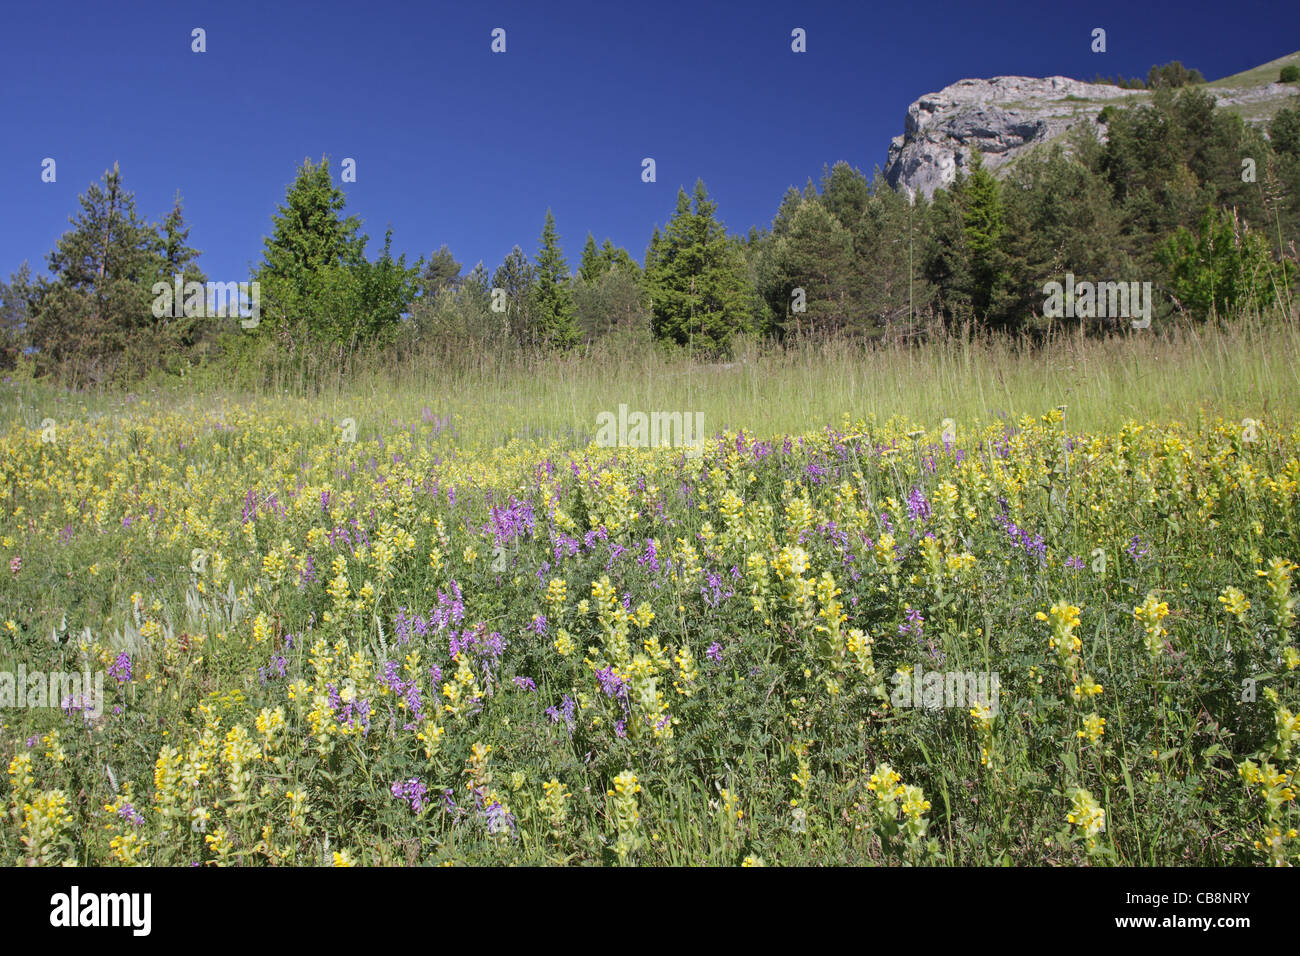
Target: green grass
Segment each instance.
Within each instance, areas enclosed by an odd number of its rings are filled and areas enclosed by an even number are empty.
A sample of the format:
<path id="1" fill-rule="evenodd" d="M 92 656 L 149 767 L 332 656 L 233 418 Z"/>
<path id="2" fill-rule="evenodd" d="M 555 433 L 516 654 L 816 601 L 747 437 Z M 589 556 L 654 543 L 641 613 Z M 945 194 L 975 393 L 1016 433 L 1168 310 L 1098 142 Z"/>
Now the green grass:
<path id="1" fill-rule="evenodd" d="M 417 417 L 424 406 L 452 415 L 462 436 L 475 443 L 495 440 L 502 432 L 594 430 L 597 413 L 626 404 L 632 409 L 702 410 L 707 428 L 771 435 L 803 431 L 811 422 L 837 423 L 843 418 L 885 421 L 897 417 L 934 424 L 947 417 L 967 420 L 1022 416 L 1067 403 L 1072 426 L 1110 431 L 1128 420 L 1191 421 L 1204 408 L 1227 417 L 1293 416 L 1300 407 L 1300 329 L 1294 321 L 1260 325 L 1249 321 L 1229 327 L 1178 328 L 1160 336 L 1139 331 L 1104 339 L 1057 332 L 1040 348 L 1001 339 L 981 341 L 967 337 L 926 345 L 855 346 L 852 342 L 768 350 L 742 343 L 728 361 L 702 364 L 646 347 L 521 360 L 496 353 L 439 362 L 435 356 L 416 356 L 397 366 L 362 367 L 336 379 L 305 405 L 335 418 L 375 416 L 378 420 Z M 104 415 L 138 401 L 140 396 L 46 394 L 37 409 L 34 399 L 8 396 L 0 410 L 7 418 L 20 414 L 33 428 L 39 416 L 68 417 L 77 408 Z M 198 408 L 216 397 L 238 403 L 253 397 L 281 396 L 295 402 L 296 383 L 287 377 L 259 389 L 229 391 L 215 384 L 172 385 L 157 398 Z"/>
<path id="2" fill-rule="evenodd" d="M 1242 72 L 1224 77 L 1206 84 L 1212 88 L 1252 88 L 1263 87 L 1278 81 L 1279 72 L 1286 65 L 1300 65 L 1300 50 Z"/>

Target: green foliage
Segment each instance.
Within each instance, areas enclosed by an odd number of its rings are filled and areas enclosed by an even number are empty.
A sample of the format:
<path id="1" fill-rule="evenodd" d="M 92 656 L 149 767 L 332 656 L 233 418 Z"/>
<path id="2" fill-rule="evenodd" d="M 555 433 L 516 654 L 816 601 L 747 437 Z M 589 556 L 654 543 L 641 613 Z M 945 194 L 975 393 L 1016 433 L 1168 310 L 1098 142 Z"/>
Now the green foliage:
<path id="1" fill-rule="evenodd" d="M 956 189 L 952 191 L 940 189 L 936 191 L 932 199 L 921 240 L 920 270 L 922 275 L 934 288 L 934 301 L 939 312 L 949 324 L 971 314 L 972 304 L 969 290 L 971 286 L 970 255 L 967 249 L 961 201 Z"/>
<path id="2" fill-rule="evenodd" d="M 360 223 L 331 179 L 328 161 L 304 161 L 276 212 L 254 278 L 261 282 L 262 324 L 245 330 L 234 320 L 150 313 L 153 283 L 180 275 L 187 282 L 204 282 L 178 195 L 170 213 L 155 227 L 139 216 L 115 169 L 82 198 L 82 213 L 51 256 L 52 278 L 16 277 L 0 291 L 0 366 L 12 367 L 26 351 L 37 374 L 59 374 L 78 384 L 130 380 L 156 368 L 189 375 L 195 362 L 230 351 L 232 364 L 259 362 L 277 348 L 291 357 L 319 345 L 337 356 L 361 346 L 392 344 L 398 351 L 430 345 L 453 351 L 471 343 L 526 348 L 588 343 L 614 332 L 643 335 L 648 324 L 657 339 L 717 353 L 739 333 L 873 336 L 922 333 L 922 317 L 937 314 L 950 326 L 973 319 L 989 330 L 1043 329 L 1034 319 L 1043 283 L 1066 272 L 1099 280 L 1140 280 L 1176 263 L 1194 312 L 1220 311 L 1224 278 L 1215 266 L 1189 264 L 1184 253 L 1198 243 L 1205 208 L 1232 209 L 1243 229 L 1269 243 L 1273 259 L 1293 259 L 1300 220 L 1300 108 L 1281 109 L 1264 132 L 1214 104 L 1198 73 L 1176 62 L 1153 68 L 1147 80 L 1117 78 L 1116 85 L 1155 90 L 1142 107 L 1106 106 L 1099 115 L 1106 143 L 1077 131 L 1058 145 L 1023 155 L 997 180 L 976 157 L 968 174 L 933 198 L 912 201 L 842 161 L 823 167 L 820 183 L 788 188 L 768 229 L 750 228 L 744 238 L 727 236 L 700 182 L 692 199 L 682 190 L 671 222 L 654 230 L 642 267 L 625 250 L 588 232 L 575 276 L 570 275 L 550 211 L 534 262 L 516 247 L 489 280 L 481 265 L 471 285 L 446 245 L 412 267 L 391 252 L 391 234 L 378 261 L 368 261 Z M 493 287 L 506 290 L 505 312 L 491 311 Z M 795 288 L 805 290 L 807 312 L 792 312 Z M 1274 277 L 1285 302 L 1290 272 L 1279 268 Z M 1255 161 L 1259 178 L 1243 177 L 1243 157 Z"/>
<path id="3" fill-rule="evenodd" d="M 1274 151 L 1281 157 L 1300 159 L 1300 107 L 1291 106 L 1278 111 L 1273 118 L 1269 126 L 1269 140 Z"/>
<path id="4" fill-rule="evenodd" d="M 604 335 L 617 332 L 632 338 L 638 338 L 644 343 L 650 340 L 649 314 L 646 294 L 637 274 L 632 269 L 615 267 L 602 272 L 591 281 L 581 281 L 575 285 L 574 294 L 576 322 L 584 340 L 590 342 Z"/>
<path id="5" fill-rule="evenodd" d="M 930 205 L 922 196 L 913 204 L 905 195 L 890 188 L 877 168 L 870 190 L 870 195 L 862 214 L 853 226 L 855 266 L 859 276 L 860 315 L 868 333 L 874 326 L 884 330 L 901 321 L 912 323 L 917 308 L 929 299 L 930 289 L 921 272 L 922 239 Z"/>
<path id="6" fill-rule="evenodd" d="M 507 337 L 519 342 L 532 342 L 535 328 L 533 322 L 535 302 L 532 290 L 536 281 L 534 267 L 517 244 L 493 274 L 491 286 L 493 290 L 499 289 L 504 292 L 505 312 L 499 313 Z"/>
<path id="7" fill-rule="evenodd" d="M 1181 228 L 1161 246 L 1157 257 L 1169 271 L 1172 290 L 1183 307 L 1201 321 L 1214 316 L 1231 316 L 1242 310 L 1266 309 L 1285 299 L 1286 291 L 1295 274 L 1294 266 L 1285 260 L 1274 262 L 1267 241 L 1239 220 L 1235 214 L 1219 209 L 1207 209 L 1196 232 Z"/>
<path id="8" fill-rule="evenodd" d="M 286 201 L 273 215 L 273 234 L 264 240 L 264 261 L 255 276 L 263 282 L 291 287 L 301 298 L 312 294 L 317 274 L 328 266 L 353 266 L 363 258 L 365 239 L 358 236 L 360 222 L 355 216 L 341 217 L 347 197 L 331 180 L 328 158 L 323 158 L 318 165 L 305 158 L 288 190 Z"/>
<path id="9" fill-rule="evenodd" d="M 1214 189 L 1201 183 L 1188 164 L 1187 138 L 1173 109 L 1173 96 L 1166 90 L 1159 90 L 1152 105 L 1136 107 L 1116 112 L 1107 125 L 1108 141 L 1099 158 L 1099 168 L 1111 185 L 1113 199 L 1123 210 L 1128 244 L 1143 260 L 1148 262 L 1151 237 L 1165 235 L 1179 226 L 1193 223 L 1206 204 L 1213 201 Z"/>
<path id="10" fill-rule="evenodd" d="M 48 258 L 51 278 L 22 282 L 27 303 L 28 335 L 34 349 L 38 374 L 57 373 L 73 383 L 125 381 L 171 357 L 171 351 L 192 340 L 193 322 L 171 316 L 155 317 L 152 312 L 154 282 L 172 283 L 170 270 L 177 267 L 192 277 L 201 275 L 192 267 L 197 255 L 184 244 L 187 235 L 178 201 L 165 225 L 165 235 L 137 213 L 133 194 L 124 188 L 117 164 L 79 198 L 81 213 L 69 220 L 73 228 L 62 236 Z"/>
<path id="11" fill-rule="evenodd" d="M 602 244 L 598 261 L 600 270 L 605 273 L 615 269 L 623 270 L 640 281 L 642 269 L 623 247 L 615 247 L 610 239 L 606 238 Z"/>
<path id="12" fill-rule="evenodd" d="M 1300 66 L 1293 64 L 1289 64 L 1281 69 L 1279 76 L 1279 82 L 1286 83 L 1291 83 L 1300 81 Z"/>
<path id="13" fill-rule="evenodd" d="M 357 279 L 357 298 L 353 307 L 347 310 L 357 317 L 352 330 L 354 336 L 369 342 L 380 343 L 390 340 L 397 332 L 407 310 L 418 294 L 420 268 L 406 266 L 404 253 L 394 259 L 391 252 L 392 232 L 391 227 L 386 231 L 383 251 L 375 262 L 363 260 L 349 272 Z"/>
<path id="14" fill-rule="evenodd" d="M 1266 187 L 1271 193 L 1272 205 L 1270 211 L 1274 218 L 1275 233 L 1269 235 L 1276 240 L 1279 250 L 1287 249 L 1294 259 L 1296 238 L 1300 233 L 1300 108 L 1288 107 L 1275 114 L 1269 128 L 1270 144 L 1276 155 L 1276 163 L 1266 170 Z M 1269 182 L 1269 174 L 1276 178 Z"/>
<path id="15" fill-rule="evenodd" d="M 312 340 L 345 347 L 390 341 L 396 334 L 403 316 L 419 291 L 422 260 L 407 268 L 404 255 L 392 258 L 390 229 L 381 258 L 372 264 L 365 257 L 366 236 L 359 235 L 360 221 L 354 216 L 342 217 L 347 197 L 331 180 L 327 158 L 315 165 L 307 158 L 299 169 L 284 203 L 273 216 L 273 234 L 265 240 L 264 260 L 254 275 L 261 284 L 264 315 L 254 335 L 269 336 L 279 333 L 295 348 Z M 450 265 L 445 259 L 439 259 L 439 269 Z"/>
<path id="16" fill-rule="evenodd" d="M 962 202 L 962 226 L 969 258 L 970 299 L 975 315 L 991 324 L 1009 325 L 1014 323 L 1014 317 L 998 315 L 1008 282 L 1008 267 L 1003 241 L 1006 224 L 1000 186 L 983 164 L 979 151 L 972 156 L 971 172 L 959 191 Z"/>
<path id="17" fill-rule="evenodd" d="M 578 274 L 579 278 L 585 282 L 594 282 L 602 273 L 602 264 L 598 248 L 592 234 L 588 232 L 581 256 Z"/>
<path id="18" fill-rule="evenodd" d="M 445 243 L 435 252 L 431 254 L 421 276 L 421 290 L 423 295 L 435 295 L 445 289 L 456 290 L 461 280 L 461 264 L 455 260 Z"/>
<path id="19" fill-rule="evenodd" d="M 847 162 L 841 161 L 828 170 L 824 165 L 820 189 L 820 200 L 830 214 L 845 228 L 851 230 L 861 218 L 868 204 L 870 193 L 867 181 L 859 169 L 851 167 Z"/>
<path id="20" fill-rule="evenodd" d="M 1008 240 L 1007 209 L 1002 196 L 1002 186 L 984 166 L 979 152 L 973 153 L 969 174 L 960 174 L 951 191 L 937 190 L 929 214 L 921 257 L 921 272 L 935 288 L 936 304 L 949 324 L 963 317 L 973 318 L 990 329 L 1010 330 L 1024 322 L 1024 314 L 1015 309 L 1016 300 L 1011 281 L 1013 264 Z"/>
<path id="21" fill-rule="evenodd" d="M 499 351 L 508 344 L 518 344 L 511 341 L 508 317 L 491 311 L 491 278 L 480 261 L 454 288 L 444 285 L 435 293 L 422 295 L 412 306 L 412 316 L 408 331 L 412 347 L 435 346 L 445 354 L 472 354 L 481 350 L 491 349 Z"/>
<path id="22" fill-rule="evenodd" d="M 773 316 L 776 330 L 782 334 L 831 334 L 845 331 L 855 323 L 859 298 L 859 272 L 854 257 L 852 234 L 817 200 L 801 199 L 784 232 L 771 243 L 759 267 L 759 284 Z M 802 304 L 796 298 L 796 289 L 803 295 Z"/>
<path id="23" fill-rule="evenodd" d="M 1204 78 L 1198 70 L 1185 68 L 1180 61 L 1173 61 L 1164 65 L 1151 67 L 1146 80 L 1146 86 L 1151 89 L 1162 88 L 1177 88 L 1193 84 L 1204 83 Z"/>
<path id="24" fill-rule="evenodd" d="M 590 342 L 600 336 L 617 330 L 632 337 L 648 338 L 648 315 L 641 268 L 623 248 L 615 246 L 607 237 L 599 247 L 589 232 L 573 290 L 576 326 L 584 341 Z"/>
<path id="25" fill-rule="evenodd" d="M 561 249 L 553 215 L 548 208 L 535 268 L 535 280 L 532 291 L 535 305 L 534 320 L 536 324 L 535 335 L 539 341 L 566 348 L 577 340 L 572 292 L 569 284 L 570 278 L 568 266 Z"/>
<path id="26" fill-rule="evenodd" d="M 15 367 L 24 346 L 32 292 L 32 278 L 29 266 L 25 261 L 16 272 L 12 274 L 8 283 L 0 282 L 0 369 L 9 370 Z"/>
<path id="27" fill-rule="evenodd" d="M 653 267 L 647 262 L 646 282 L 652 301 L 652 327 L 657 337 L 712 353 L 726 346 L 735 334 L 752 329 L 752 302 L 744 258 L 738 247 L 728 241 L 724 227 L 715 218 L 716 204 L 709 200 L 703 181 L 697 181 L 693 199 L 679 189 L 677 208 L 662 237 L 652 240 Z"/>
<path id="28" fill-rule="evenodd" d="M 1138 77 L 1130 78 L 1126 78 L 1121 74 L 1116 77 L 1105 77 L 1097 73 L 1091 82 L 1095 84 L 1116 86 L 1120 88 L 1129 89 L 1145 89 L 1147 85 L 1143 79 Z"/>
<path id="29" fill-rule="evenodd" d="M 1049 281 L 1062 281 L 1066 272 L 1082 277 L 1138 277 L 1138 267 L 1123 245 L 1123 216 L 1111 199 L 1107 180 L 1096 168 L 1097 142 L 1085 134 L 1024 157 L 1004 184 L 1008 228 L 1006 247 L 1010 277 L 1010 314 L 1028 315 L 1042 308 L 1042 286 Z"/>

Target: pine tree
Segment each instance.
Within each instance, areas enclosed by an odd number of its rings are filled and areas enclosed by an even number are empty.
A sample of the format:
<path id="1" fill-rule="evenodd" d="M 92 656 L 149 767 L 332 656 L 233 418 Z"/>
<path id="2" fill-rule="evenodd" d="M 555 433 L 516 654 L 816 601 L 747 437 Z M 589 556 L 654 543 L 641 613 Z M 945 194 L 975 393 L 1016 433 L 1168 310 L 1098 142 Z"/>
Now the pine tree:
<path id="1" fill-rule="evenodd" d="M 182 276 L 185 282 L 195 281 L 201 283 L 206 283 L 207 277 L 198 267 L 197 262 L 201 253 L 187 245 L 190 229 L 183 217 L 181 194 L 177 191 L 172 210 L 163 221 L 160 228 L 161 242 L 159 251 L 163 262 L 163 279 L 171 278 L 178 274 Z"/>
<path id="2" fill-rule="evenodd" d="M 579 268 L 579 276 L 585 283 L 594 283 L 604 271 L 604 264 L 599 250 L 592 234 L 589 232 L 583 248 Z"/>
<path id="3" fill-rule="evenodd" d="M 716 205 L 709 199 L 703 181 L 697 181 L 693 202 L 684 190 L 679 190 L 676 210 L 655 250 L 653 270 L 647 269 L 647 286 L 652 298 L 652 326 L 656 336 L 707 351 L 715 351 L 725 346 L 734 334 L 753 328 L 752 301 L 744 260 L 738 248 L 729 241 L 724 228 L 715 218 Z"/>
<path id="4" fill-rule="evenodd" d="M 647 249 L 644 261 L 644 272 L 648 275 L 654 268 L 657 261 L 662 245 L 662 237 L 658 225 L 656 224 L 653 231 L 652 236 Z"/>
<path id="5" fill-rule="evenodd" d="M 861 282 L 861 311 L 868 335 L 878 327 L 883 330 L 904 319 L 910 323 L 913 310 L 926 300 L 928 287 L 920 274 L 922 225 L 926 214 L 923 196 L 914 204 L 903 194 L 890 187 L 877 167 L 868 199 L 861 215 L 852 230 L 856 270 Z"/>
<path id="6" fill-rule="evenodd" d="M 853 230 L 866 208 L 870 194 L 867 182 L 862 173 L 841 160 L 828 169 L 824 166 L 821 184 L 821 201 L 828 211 L 846 229 Z"/>
<path id="7" fill-rule="evenodd" d="M 1002 244 L 1005 227 L 1005 216 L 998 182 L 984 166 L 977 150 L 972 157 L 971 171 L 962 191 L 963 205 L 962 220 L 969 260 L 971 306 L 977 318 L 995 323 L 1006 322 L 1006 317 L 993 314 L 1007 285 L 1007 269 Z"/>
<path id="8" fill-rule="evenodd" d="M 1225 318 L 1235 318 L 1240 311 L 1270 308 L 1278 304 L 1295 278 L 1295 268 L 1287 258 L 1274 263 L 1267 239 L 1238 220 L 1235 212 L 1210 207 L 1205 212 L 1195 232 L 1181 227 L 1160 246 L 1157 259 L 1169 271 L 1171 288 L 1181 305 L 1202 321 L 1214 315 Z"/>
<path id="9" fill-rule="evenodd" d="M 465 277 L 458 290 L 462 295 L 477 302 L 481 302 L 485 308 L 490 301 L 490 278 L 482 262 L 480 260 Z"/>
<path id="10" fill-rule="evenodd" d="M 855 323 L 860 302 L 860 275 L 854 260 L 852 236 L 820 201 L 804 200 L 791 218 L 786 233 L 772 243 L 759 271 L 768 305 L 772 312 L 775 327 L 784 334 L 831 334 L 843 331 Z M 802 298 L 796 301 L 797 290 L 801 290 Z"/>
<path id="11" fill-rule="evenodd" d="M 533 302 L 534 268 L 517 244 L 492 275 L 492 290 L 501 289 L 505 295 L 505 312 L 499 315 L 504 334 L 520 342 L 533 343 L 535 339 L 532 319 L 534 307 Z"/>
<path id="12" fill-rule="evenodd" d="M 536 309 L 535 318 L 537 333 L 541 340 L 562 347 L 572 345 L 577 339 L 572 292 L 569 285 L 569 269 L 561 249 L 552 211 L 548 208 L 541 240 L 541 247 L 537 256 L 533 294 Z"/>
<path id="13" fill-rule="evenodd" d="M 602 270 L 606 273 L 613 269 L 625 271 L 639 280 L 642 271 L 640 267 L 625 249 L 621 247 L 615 247 L 610 239 L 606 237 L 600 249 L 599 260 Z"/>
<path id="14" fill-rule="evenodd" d="M 181 275 L 182 289 L 192 282 L 206 284 L 207 278 L 197 264 L 200 252 L 188 246 L 189 227 L 184 220 L 181 197 L 178 190 L 171 211 L 160 225 L 160 241 L 158 251 L 162 265 L 159 280 L 174 287 L 175 277 Z M 178 317 L 172 317 L 159 320 L 171 329 L 173 339 L 181 346 L 188 349 L 203 337 L 200 332 L 204 329 L 215 331 L 215 325 L 205 318 L 183 314 Z"/>
<path id="15" fill-rule="evenodd" d="M 940 189 L 934 192 L 919 238 L 921 275 L 933 289 L 933 304 L 948 323 L 969 317 L 971 305 L 970 296 L 970 257 L 963 224 L 963 211 L 958 192 L 961 182 L 960 177 L 952 190 Z"/>
<path id="16" fill-rule="evenodd" d="M 1274 220 L 1271 238 L 1276 242 L 1293 241 L 1300 232 L 1300 108 L 1289 107 L 1276 113 L 1269 126 L 1270 146 L 1276 157 L 1273 188 L 1276 198 L 1271 204 Z M 1267 181 L 1268 173 L 1267 168 L 1264 175 Z"/>
<path id="17" fill-rule="evenodd" d="M 163 242 L 156 228 L 137 214 L 133 195 L 123 187 L 119 167 L 115 163 L 113 170 L 105 173 L 101 184 L 92 184 L 80 199 L 81 213 L 69 220 L 74 228 L 61 237 L 48 259 L 52 280 L 38 282 L 31 317 L 31 339 L 38 352 L 38 367 L 46 371 L 65 366 L 74 381 L 102 380 L 115 374 L 140 370 L 122 361 L 129 346 L 138 358 L 148 355 L 156 364 L 159 344 L 151 339 L 155 324 L 151 309 L 152 286 L 162 273 L 164 262 L 159 251 Z"/>
<path id="18" fill-rule="evenodd" d="M 771 234 L 776 237 L 780 237 L 787 232 L 790 220 L 805 198 L 795 186 L 789 186 L 779 205 L 772 224 Z"/>
<path id="19" fill-rule="evenodd" d="M 29 265 L 25 260 L 18 270 L 11 275 L 8 283 L 0 282 L 0 368 L 8 370 L 14 368 L 28 338 L 29 328 L 28 320 L 30 313 L 33 282 Z"/>
<path id="20" fill-rule="evenodd" d="M 1152 66 L 1149 71 L 1145 86 L 1152 89 L 1161 88 L 1175 88 L 1204 82 L 1204 77 L 1197 69 L 1187 70 L 1180 61 L 1173 61 L 1162 66 Z"/>
<path id="21" fill-rule="evenodd" d="M 311 337 L 346 338 L 356 316 L 348 314 L 335 297 L 355 294 L 357 285 L 347 273 L 363 261 L 366 237 L 359 235 L 360 221 L 354 216 L 342 217 L 347 197 L 331 180 L 327 158 L 316 164 L 305 158 L 287 192 L 286 201 L 273 215 L 273 234 L 264 240 L 264 259 L 253 277 L 261 283 L 263 298 L 271 300 L 271 309 L 264 308 L 261 329 L 269 329 L 281 321 L 303 324 Z"/>
<path id="22" fill-rule="evenodd" d="M 265 240 L 264 260 L 256 274 L 270 307 L 263 305 L 264 327 L 286 321 L 304 331 L 307 337 L 347 346 L 380 344 L 395 333 L 419 289 L 423 259 L 407 268 L 404 257 L 392 258 L 390 236 L 379 259 L 372 263 L 365 258 L 366 236 L 361 234 L 358 217 L 342 215 L 347 197 L 331 180 L 327 158 L 315 165 L 308 158 L 299 169 L 284 203 L 273 216 L 273 234 Z M 455 265 L 454 260 L 441 260 L 441 266 Z"/>
<path id="23" fill-rule="evenodd" d="M 454 259 L 445 243 L 437 251 L 432 253 L 421 277 L 421 287 L 424 295 L 434 296 L 444 289 L 456 290 L 461 280 L 462 265 Z"/>

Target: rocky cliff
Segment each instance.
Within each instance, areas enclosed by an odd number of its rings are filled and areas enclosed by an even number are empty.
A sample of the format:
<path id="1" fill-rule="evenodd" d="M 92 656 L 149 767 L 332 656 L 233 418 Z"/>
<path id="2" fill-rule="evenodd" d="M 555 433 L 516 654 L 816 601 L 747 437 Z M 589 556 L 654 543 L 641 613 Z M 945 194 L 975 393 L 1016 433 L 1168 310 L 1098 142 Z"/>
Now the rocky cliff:
<path id="1" fill-rule="evenodd" d="M 986 166 L 995 171 L 1038 144 L 1052 140 L 1080 123 L 1097 133 L 1096 116 L 1108 105 L 1127 105 L 1148 101 L 1151 92 L 1083 82 L 1060 76 L 1041 78 L 1003 76 L 990 79 L 965 79 L 919 99 L 908 108 L 903 135 L 893 138 L 884 175 L 891 185 L 913 197 L 918 191 L 927 197 L 954 181 L 958 172 L 967 170 L 974 150 L 981 151 Z M 1223 106 L 1238 112 L 1249 122 L 1266 121 L 1278 107 L 1300 93 L 1298 85 L 1269 82 L 1253 73 L 1241 74 L 1241 85 L 1229 85 L 1235 76 L 1203 87 Z M 1271 67 L 1300 57 L 1296 54 L 1265 66 Z"/>

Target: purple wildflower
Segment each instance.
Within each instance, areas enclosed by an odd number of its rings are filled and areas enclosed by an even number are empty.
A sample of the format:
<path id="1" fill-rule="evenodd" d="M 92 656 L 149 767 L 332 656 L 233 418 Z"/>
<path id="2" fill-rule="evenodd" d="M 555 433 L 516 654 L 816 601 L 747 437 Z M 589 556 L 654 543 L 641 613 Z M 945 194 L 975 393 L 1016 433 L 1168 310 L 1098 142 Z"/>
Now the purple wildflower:
<path id="1" fill-rule="evenodd" d="M 909 495 L 907 507 L 909 518 L 914 524 L 924 523 L 931 516 L 931 506 L 919 486 L 913 488 Z"/>
<path id="2" fill-rule="evenodd" d="M 562 717 L 570 733 L 576 724 L 574 714 L 576 703 L 567 694 L 563 696 L 562 706 L 558 709 L 554 706 L 547 708 L 545 712 L 553 723 L 559 723 Z"/>
<path id="3" fill-rule="evenodd" d="M 426 797 L 428 790 L 427 786 L 414 777 L 406 781 L 397 781 L 391 786 L 391 791 L 394 796 L 408 802 L 413 812 L 419 813 L 427 802 Z"/>
<path id="4" fill-rule="evenodd" d="M 924 624 L 924 619 L 916 608 L 908 608 L 906 614 L 906 619 L 904 623 L 899 626 L 898 633 L 901 636 L 911 633 L 916 635 L 918 639 L 921 637 Z"/>
<path id="5" fill-rule="evenodd" d="M 109 675 L 114 678 L 120 683 L 124 683 L 132 680 L 132 666 L 130 658 L 127 652 L 123 650 L 109 669 Z"/>
<path id="6" fill-rule="evenodd" d="M 604 693 L 610 697 L 626 697 L 627 689 L 627 682 L 617 675 L 613 666 L 596 671 L 596 676 Z"/>

